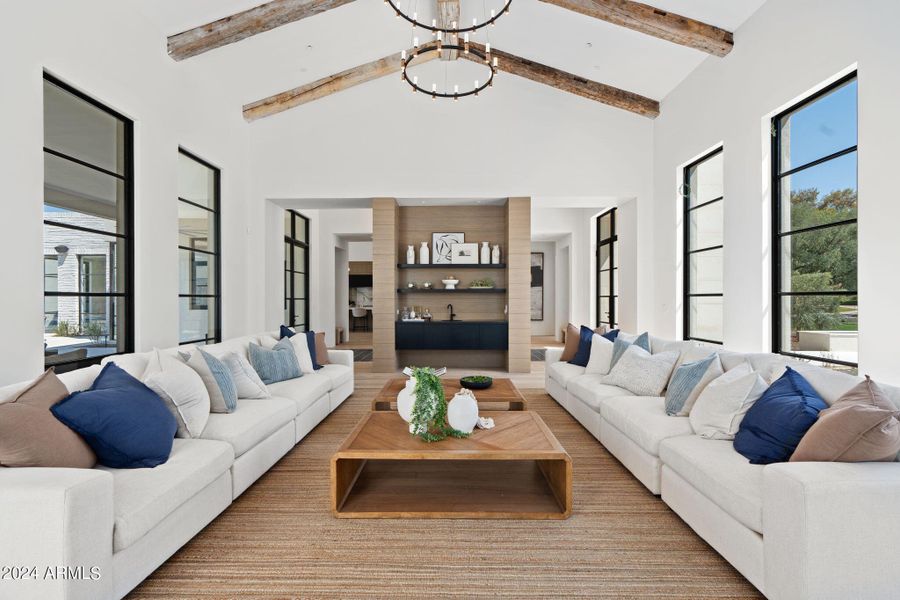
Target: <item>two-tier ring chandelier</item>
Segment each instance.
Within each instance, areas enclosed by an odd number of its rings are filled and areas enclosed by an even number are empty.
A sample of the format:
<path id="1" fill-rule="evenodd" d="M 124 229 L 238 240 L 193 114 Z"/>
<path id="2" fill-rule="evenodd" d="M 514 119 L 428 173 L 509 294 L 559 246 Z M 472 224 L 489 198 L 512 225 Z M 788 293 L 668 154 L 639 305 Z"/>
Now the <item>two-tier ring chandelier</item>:
<path id="1" fill-rule="evenodd" d="M 402 11 L 398 5 L 399 0 L 384 0 L 398 16 L 413 25 L 412 49 L 401 51 L 401 77 L 411 88 L 413 92 L 425 94 L 434 100 L 438 98 L 457 99 L 468 96 L 475 96 L 492 85 L 499 66 L 498 57 L 492 52 L 489 34 L 483 44 L 470 39 L 470 33 L 474 38 L 482 28 L 494 26 L 497 20 L 505 14 L 509 13 L 512 0 L 507 0 L 499 10 L 486 10 L 481 21 L 476 17 L 472 18 L 471 26 L 461 25 L 459 21 L 439 22 L 433 18 L 430 25 L 419 20 L 417 11 L 410 13 Z M 451 57 L 462 58 L 484 66 L 487 70 L 484 78 L 475 79 L 473 84 L 460 89 L 460 85 L 456 83 L 451 86 L 445 80 L 443 89 L 439 89 L 437 82 L 432 82 L 430 89 L 419 83 L 419 75 L 409 74 L 409 68 L 438 57 Z M 421 44 L 416 34 L 417 27 L 430 32 L 433 39 Z"/>

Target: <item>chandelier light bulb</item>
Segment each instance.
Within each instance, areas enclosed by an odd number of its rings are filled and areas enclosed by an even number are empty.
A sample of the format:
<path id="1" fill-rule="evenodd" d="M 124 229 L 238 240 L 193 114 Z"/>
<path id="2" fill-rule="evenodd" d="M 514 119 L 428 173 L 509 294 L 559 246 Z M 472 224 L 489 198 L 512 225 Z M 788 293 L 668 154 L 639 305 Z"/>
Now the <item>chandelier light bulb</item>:
<path id="1" fill-rule="evenodd" d="M 494 68 L 498 67 L 498 59 L 499 58 L 495 57 L 493 59 L 493 66 Z"/>
<path id="2" fill-rule="evenodd" d="M 413 20 L 417 20 L 417 12 L 414 12 L 413 15 Z"/>
<path id="3" fill-rule="evenodd" d="M 413 42 L 414 47 L 417 48 L 418 48 L 419 44 L 419 39 L 418 37 L 414 37 Z"/>
<path id="4" fill-rule="evenodd" d="M 486 45 L 486 51 L 489 55 L 491 52 L 491 46 L 490 42 L 487 42 Z"/>
<path id="5" fill-rule="evenodd" d="M 477 25 L 477 17 L 473 17 L 472 23 L 473 21 L 473 27 L 476 27 Z"/>
<path id="6" fill-rule="evenodd" d="M 438 84 L 434 83 L 432 85 L 432 91 L 433 93 L 437 91 L 437 85 Z"/>
<path id="7" fill-rule="evenodd" d="M 405 61 L 407 58 L 407 53 L 405 49 L 401 51 L 401 61 Z"/>
<path id="8" fill-rule="evenodd" d="M 493 21 L 495 18 L 495 10 L 493 9 L 492 8 L 490 12 L 491 18 L 491 26 L 493 27 L 495 26 L 495 22 Z"/>

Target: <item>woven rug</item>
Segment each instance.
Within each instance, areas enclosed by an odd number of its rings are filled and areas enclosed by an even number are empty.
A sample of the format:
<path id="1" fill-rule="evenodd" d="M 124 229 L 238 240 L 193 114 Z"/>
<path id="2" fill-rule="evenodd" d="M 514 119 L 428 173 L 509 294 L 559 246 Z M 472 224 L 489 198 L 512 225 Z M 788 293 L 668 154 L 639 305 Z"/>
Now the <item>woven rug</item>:
<path id="1" fill-rule="evenodd" d="M 598 442 L 542 390 L 524 390 L 532 410 L 538 411 L 574 460 L 574 515 L 566 521 L 411 520 L 339 520 L 331 516 L 329 502 L 329 459 L 363 414 L 385 379 L 370 375 L 357 379 L 357 392 L 206 528 L 147 579 L 128 598 L 452 598 L 761 598 L 756 590 L 659 500 L 634 479 Z"/>

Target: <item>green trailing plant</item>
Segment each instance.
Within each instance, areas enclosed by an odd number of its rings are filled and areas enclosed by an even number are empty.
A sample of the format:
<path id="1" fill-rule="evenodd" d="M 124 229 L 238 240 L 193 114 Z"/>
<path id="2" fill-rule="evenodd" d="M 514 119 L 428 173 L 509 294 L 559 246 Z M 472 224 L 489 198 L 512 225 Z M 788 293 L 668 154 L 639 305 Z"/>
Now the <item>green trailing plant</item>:
<path id="1" fill-rule="evenodd" d="M 470 284 L 470 287 L 481 288 L 489 288 L 494 287 L 495 283 L 493 279 L 489 277 L 486 278 L 473 280 Z"/>
<path id="2" fill-rule="evenodd" d="M 423 368 L 415 367 L 413 373 L 416 383 L 413 393 L 414 399 L 410 423 L 412 432 L 424 441 L 429 442 L 441 441 L 448 437 L 465 438 L 470 434 L 451 428 L 447 422 L 447 403 L 440 378 L 429 368 Z"/>

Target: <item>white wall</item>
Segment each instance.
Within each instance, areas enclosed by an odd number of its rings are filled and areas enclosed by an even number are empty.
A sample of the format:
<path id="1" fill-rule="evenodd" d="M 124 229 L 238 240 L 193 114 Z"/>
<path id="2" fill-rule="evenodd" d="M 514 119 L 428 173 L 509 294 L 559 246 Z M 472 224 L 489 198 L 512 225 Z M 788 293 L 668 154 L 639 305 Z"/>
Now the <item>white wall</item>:
<path id="1" fill-rule="evenodd" d="M 555 334 L 556 324 L 556 291 L 558 287 L 556 279 L 556 242 L 531 242 L 531 252 L 540 252 L 544 253 L 543 262 L 543 320 L 531 321 L 531 333 L 535 336 L 547 336 Z"/>
<path id="2" fill-rule="evenodd" d="M 372 241 L 351 241 L 348 245 L 349 256 L 348 260 L 352 262 L 371 262 L 373 259 Z"/>
<path id="3" fill-rule="evenodd" d="M 2 262 L 2 279 L 10 288 L 0 298 L 0 324 L 5 342 L 0 348 L 0 384 L 19 381 L 42 371 L 42 282 L 43 112 L 42 73 L 44 69 L 135 121 L 135 336 L 138 349 L 173 346 L 178 340 L 177 267 L 177 160 L 179 144 L 222 169 L 222 213 L 223 259 L 227 265 L 223 277 L 223 327 L 225 337 L 243 334 L 256 323 L 249 309 L 246 287 L 251 265 L 246 261 L 248 234 L 258 239 L 262 232 L 248 229 L 247 129 L 234 106 L 223 104 L 217 94 L 217 82 L 188 63 L 177 63 L 166 56 L 165 36 L 126 4 L 113 0 L 85 2 L 48 0 L 15 4 L 15 26 L 6 27 L 0 39 L 0 79 L 3 83 L 0 110 L 6 117 L 0 137 L 0 176 L 4 189 L 3 218 L 0 222 L 0 255 L 16 258 Z"/>
<path id="4" fill-rule="evenodd" d="M 657 334 L 668 336 L 680 335 L 680 218 L 677 172 L 682 165 L 720 142 L 724 143 L 725 173 L 725 301 L 724 334 L 726 346 L 741 350 L 764 351 L 771 350 L 769 130 L 771 116 L 858 64 L 859 88 L 859 245 L 860 371 L 892 384 L 900 383 L 896 346 L 900 331 L 896 305 L 900 292 L 900 279 L 890 275 L 900 251 L 900 238 L 895 231 L 900 218 L 896 179 L 897 139 L 900 123 L 897 99 L 900 95 L 900 41 L 894 27 L 900 16 L 900 4 L 893 0 L 870 0 L 864 4 L 847 0 L 793 0 L 789 2 L 768 2 L 735 33 L 735 48 L 725 59 L 709 58 L 664 100 L 654 129 L 655 251 L 653 264 L 655 287 L 654 309 Z"/>

